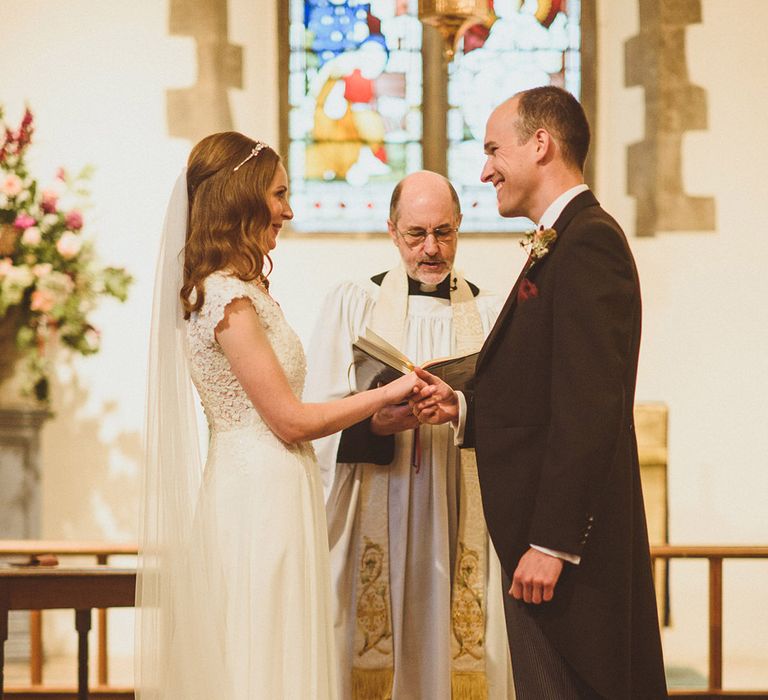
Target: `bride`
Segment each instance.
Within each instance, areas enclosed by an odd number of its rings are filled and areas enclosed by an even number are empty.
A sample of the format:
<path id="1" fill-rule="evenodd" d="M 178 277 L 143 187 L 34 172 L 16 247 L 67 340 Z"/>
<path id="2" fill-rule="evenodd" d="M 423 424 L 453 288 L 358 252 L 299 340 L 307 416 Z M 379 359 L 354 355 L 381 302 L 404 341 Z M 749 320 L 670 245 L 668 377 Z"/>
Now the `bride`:
<path id="1" fill-rule="evenodd" d="M 232 131 L 208 136 L 194 147 L 169 203 L 156 282 L 150 354 L 148 460 L 144 483 L 137 609 L 137 699 L 320 700 L 336 697 L 327 537 L 320 475 L 309 440 L 333 433 L 411 395 L 419 381 L 412 373 L 386 386 L 332 402 L 309 405 L 301 402 L 306 360 L 299 340 L 271 295 L 263 267 L 285 221 L 291 219 L 286 172 L 277 154 L 267 145 Z M 200 467 L 190 375 L 202 401 L 211 433 L 205 468 Z"/>

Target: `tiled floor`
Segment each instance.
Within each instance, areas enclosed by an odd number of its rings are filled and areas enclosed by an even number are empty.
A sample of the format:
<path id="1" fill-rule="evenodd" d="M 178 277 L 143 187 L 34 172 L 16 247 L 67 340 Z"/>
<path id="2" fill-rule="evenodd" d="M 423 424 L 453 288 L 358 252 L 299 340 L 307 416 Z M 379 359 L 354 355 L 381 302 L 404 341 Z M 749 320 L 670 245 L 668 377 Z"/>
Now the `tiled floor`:
<path id="1" fill-rule="evenodd" d="M 724 678 L 726 687 L 733 689 L 759 689 L 768 688 L 768 661 L 756 659 L 752 660 L 732 660 L 726 664 Z M 44 683 L 54 685 L 76 685 L 77 673 L 77 661 L 75 657 L 54 657 L 46 661 L 44 672 Z M 672 666 L 666 669 L 670 688 L 706 688 L 706 667 L 694 668 L 687 666 Z M 110 662 L 110 684 L 120 687 L 131 687 L 133 680 L 133 659 L 129 657 L 111 657 Z M 5 682 L 8 687 L 26 685 L 29 681 L 29 669 L 27 664 L 22 662 L 7 662 L 5 669 Z M 95 680 L 95 662 L 91 662 L 90 668 L 93 683 Z"/>
<path id="2" fill-rule="evenodd" d="M 74 688 L 77 684 L 77 661 L 76 657 L 63 656 L 46 659 L 43 674 L 44 684 L 62 686 L 70 685 Z M 109 678 L 110 684 L 119 687 L 131 687 L 133 683 L 133 657 L 111 657 L 109 661 Z M 10 661 L 5 663 L 5 686 L 10 687 L 28 686 L 29 682 L 29 665 L 24 662 Z M 90 663 L 91 684 L 95 686 L 96 676 L 95 658 Z"/>

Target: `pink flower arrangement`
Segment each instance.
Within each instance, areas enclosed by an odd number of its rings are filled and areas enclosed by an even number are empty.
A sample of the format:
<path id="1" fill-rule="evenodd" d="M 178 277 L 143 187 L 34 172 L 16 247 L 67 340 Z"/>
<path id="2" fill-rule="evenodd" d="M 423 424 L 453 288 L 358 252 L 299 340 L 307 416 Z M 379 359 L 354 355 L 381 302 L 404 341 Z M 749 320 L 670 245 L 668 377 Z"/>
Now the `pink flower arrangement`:
<path id="1" fill-rule="evenodd" d="M 132 279 L 123 268 L 99 266 L 91 243 L 83 236 L 84 219 L 81 208 L 59 207 L 63 194 L 71 193 L 80 198 L 86 193 L 81 183 L 89 176 L 88 168 L 74 176 L 59 167 L 53 187 L 40 188 L 27 171 L 25 158 L 34 130 L 32 112 L 27 109 L 17 130 L 7 126 L 0 107 L 0 323 L 15 323 L 14 347 L 22 360 L 26 391 L 44 402 L 49 396 L 49 376 L 52 369 L 50 345 L 63 346 L 84 355 L 99 352 L 100 335 L 87 318 L 99 296 L 110 295 L 124 302 Z M 14 351 L 3 346 L 0 359 L 7 361 Z"/>

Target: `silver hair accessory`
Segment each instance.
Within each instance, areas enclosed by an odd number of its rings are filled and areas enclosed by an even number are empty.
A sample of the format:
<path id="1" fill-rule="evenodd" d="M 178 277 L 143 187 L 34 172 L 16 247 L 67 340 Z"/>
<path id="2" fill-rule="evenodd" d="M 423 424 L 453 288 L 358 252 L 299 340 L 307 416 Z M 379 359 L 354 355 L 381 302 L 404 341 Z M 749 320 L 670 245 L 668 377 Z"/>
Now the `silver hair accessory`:
<path id="1" fill-rule="evenodd" d="M 252 158 L 257 157 L 261 150 L 267 147 L 267 144 L 258 140 L 255 145 L 252 149 L 247 157 L 235 167 L 234 166 L 233 172 L 236 172 L 242 166 Z"/>

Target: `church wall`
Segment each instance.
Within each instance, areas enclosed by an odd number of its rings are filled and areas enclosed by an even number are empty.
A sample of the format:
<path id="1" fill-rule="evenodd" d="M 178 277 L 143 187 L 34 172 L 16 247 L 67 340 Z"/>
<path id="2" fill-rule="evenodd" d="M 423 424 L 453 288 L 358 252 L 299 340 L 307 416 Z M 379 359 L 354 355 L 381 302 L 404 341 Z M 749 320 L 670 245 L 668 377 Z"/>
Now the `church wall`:
<path id="1" fill-rule="evenodd" d="M 768 161 L 768 141 L 763 137 L 768 97 L 758 81 L 768 68 L 761 29 L 768 23 L 768 2 L 752 0 L 736 8 L 726 0 L 702 0 L 702 23 L 688 27 L 686 53 L 691 82 L 706 90 L 709 124 L 707 131 L 688 132 L 683 141 L 683 179 L 687 194 L 716 197 L 716 231 L 662 232 L 647 238 L 634 237 L 635 200 L 627 195 L 627 146 L 644 138 L 644 95 L 641 87 L 625 88 L 624 45 L 639 29 L 637 1 L 598 2 L 598 127 L 595 139 L 597 196 L 630 234 L 644 292 L 644 331 L 637 399 L 667 402 L 670 410 L 669 455 L 670 537 L 673 543 L 759 543 L 768 540 L 765 504 L 768 493 L 768 396 L 767 239 L 758 221 L 767 194 L 762 165 Z M 105 301 L 96 318 L 104 335 L 101 354 L 62 366 L 54 390 L 54 416 L 43 435 L 43 536 L 58 539 L 133 539 L 136 535 L 147 340 L 155 258 L 166 199 L 191 144 L 168 136 L 165 90 L 188 87 L 196 81 L 195 47 L 191 38 L 167 35 L 168 2 L 164 0 L 32 0 L 6 0 L 0 9 L 0 99 L 12 118 L 20 115 L 26 100 L 39 120 L 31 167 L 41 179 L 61 164 L 71 169 L 94 164 L 93 208 L 86 212 L 86 232 L 94 235 L 104 262 L 126 266 L 136 279 L 126 305 Z M 324 292 L 343 278 L 369 276 L 396 263 L 396 251 L 388 239 L 302 239 L 284 236 L 274 254 L 273 293 L 304 340 L 308 340 Z M 278 143 L 277 45 L 272 1 L 229 0 L 229 41 L 243 47 L 243 89 L 229 89 L 234 128 L 273 143 Z M 754 591 L 768 587 L 766 565 L 726 567 L 726 653 L 746 658 L 768 648 L 768 612 L 754 609 Z M 706 571 L 704 565 L 684 564 L 672 569 L 674 627 L 664 634 L 670 655 L 705 668 Z M 506 294 L 524 261 L 516 239 L 463 239 L 457 263 L 474 282 Z M 114 652 L 130 652 L 130 621 L 116 612 Z M 70 616 L 49 634 L 53 646 L 69 644 Z"/>

